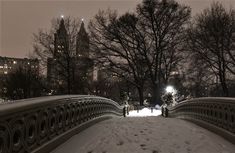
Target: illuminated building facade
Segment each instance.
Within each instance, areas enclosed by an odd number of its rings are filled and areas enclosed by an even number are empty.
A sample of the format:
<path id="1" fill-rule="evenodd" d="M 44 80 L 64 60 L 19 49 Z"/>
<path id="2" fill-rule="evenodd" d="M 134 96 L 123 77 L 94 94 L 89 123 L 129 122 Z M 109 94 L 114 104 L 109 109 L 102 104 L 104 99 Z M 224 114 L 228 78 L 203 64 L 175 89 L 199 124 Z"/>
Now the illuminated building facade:
<path id="1" fill-rule="evenodd" d="M 5 78 L 11 73 L 16 71 L 16 70 L 20 68 L 29 70 L 30 69 L 32 73 L 40 74 L 39 73 L 39 60 L 37 59 L 20 58 L 4 57 L 0 56 L 0 78 Z"/>

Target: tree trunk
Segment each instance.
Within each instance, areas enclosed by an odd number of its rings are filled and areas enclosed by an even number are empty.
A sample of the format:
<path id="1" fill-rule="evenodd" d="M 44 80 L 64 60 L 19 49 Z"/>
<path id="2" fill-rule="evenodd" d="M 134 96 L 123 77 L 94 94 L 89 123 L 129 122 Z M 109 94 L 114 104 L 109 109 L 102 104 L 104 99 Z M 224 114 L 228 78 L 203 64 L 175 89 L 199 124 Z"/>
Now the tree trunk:
<path id="1" fill-rule="evenodd" d="M 161 105 L 162 103 L 161 97 L 160 94 L 160 89 L 158 84 L 154 84 L 152 88 L 152 96 L 153 94 L 152 100 L 152 104 L 157 105 L 155 104 Z"/>
<path id="2" fill-rule="evenodd" d="M 220 76 L 222 77 L 221 80 L 221 84 L 223 91 L 223 96 L 228 97 L 229 95 L 229 93 L 227 85 L 226 80 L 224 75 Z"/>
<path id="3" fill-rule="evenodd" d="M 222 76 L 222 80 L 223 84 L 222 84 L 224 95 L 222 95 L 228 97 L 229 95 L 229 93 L 226 81 L 226 64 L 224 55 L 224 51 L 222 48 L 222 52 L 221 50 L 222 53 L 221 54 L 222 60 L 221 58 L 222 64 L 222 73 L 221 71 Z M 222 45 L 223 47 L 223 42 Z"/>
<path id="4" fill-rule="evenodd" d="M 70 64 L 68 60 L 67 74 L 68 72 L 67 76 L 68 74 L 67 79 L 67 94 L 70 94 L 71 93 L 70 89 L 71 91 L 71 81 L 70 83 L 71 79 L 70 81 L 71 77 L 70 70 Z"/>
<path id="5" fill-rule="evenodd" d="M 220 82 L 223 92 L 223 96 L 228 97 L 229 95 L 228 88 L 226 82 L 226 78 L 224 68 L 223 70 L 220 66 L 219 69 L 219 78 Z"/>
<path id="6" fill-rule="evenodd" d="M 139 97 L 140 106 L 143 106 L 144 99 L 143 92 L 143 87 L 138 87 L 138 91 Z"/>

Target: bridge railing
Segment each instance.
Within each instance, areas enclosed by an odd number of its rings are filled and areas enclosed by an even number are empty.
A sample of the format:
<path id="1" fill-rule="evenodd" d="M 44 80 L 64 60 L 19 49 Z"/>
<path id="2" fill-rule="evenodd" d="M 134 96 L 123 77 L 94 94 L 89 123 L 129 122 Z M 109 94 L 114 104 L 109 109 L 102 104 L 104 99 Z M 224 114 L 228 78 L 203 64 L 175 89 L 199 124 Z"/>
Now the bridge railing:
<path id="1" fill-rule="evenodd" d="M 208 129 L 213 131 L 230 140 L 235 143 L 235 98 L 213 98 L 207 97 L 209 98 L 200 98 L 189 100 L 183 101 L 185 102 L 180 103 L 173 107 L 168 107 L 162 110 L 164 116 L 180 118 L 192 121 Z"/>
<path id="2" fill-rule="evenodd" d="M 122 116 L 123 114 L 123 108 L 118 104 L 112 100 L 100 97 L 92 96 L 78 96 L 57 96 L 37 98 L 28 99 L 16 101 L 14 103 L 4 104 L 0 104 L 0 153 L 44 153 L 48 152 L 52 150 L 57 146 L 62 143 L 69 138 L 83 129 L 99 121 L 109 118 L 113 115 Z"/>

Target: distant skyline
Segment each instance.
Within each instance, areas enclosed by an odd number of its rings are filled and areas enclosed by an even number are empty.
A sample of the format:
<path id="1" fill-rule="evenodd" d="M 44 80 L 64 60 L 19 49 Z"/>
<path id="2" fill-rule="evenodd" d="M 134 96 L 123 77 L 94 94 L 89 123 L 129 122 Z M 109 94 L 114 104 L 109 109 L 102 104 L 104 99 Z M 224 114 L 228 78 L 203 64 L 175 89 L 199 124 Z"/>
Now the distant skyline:
<path id="1" fill-rule="evenodd" d="M 40 1 L 36 0 L 29 0 L 25 1 L 19 0 L 0 0 L 0 56 L 17 57 L 21 58 L 26 57 L 33 51 L 32 46 L 33 41 L 32 37 L 33 33 L 37 33 L 38 29 L 42 29 L 49 30 L 51 26 L 51 19 L 62 15 L 67 16 L 71 16 L 79 18 L 83 18 L 86 25 L 88 24 L 90 19 L 92 19 L 99 9 L 103 10 L 108 8 L 117 10 L 119 14 L 123 14 L 127 11 L 134 11 L 137 4 L 141 3 L 142 0 L 105 0 L 75 0 L 71 1 L 59 0 L 51 0 L 47 1 L 43 0 Z M 214 0 L 177 0 L 179 3 L 187 5 L 192 8 L 192 16 L 200 12 L 204 9 L 210 6 L 210 5 Z M 235 8 L 235 0 L 218 0 L 227 8 Z"/>

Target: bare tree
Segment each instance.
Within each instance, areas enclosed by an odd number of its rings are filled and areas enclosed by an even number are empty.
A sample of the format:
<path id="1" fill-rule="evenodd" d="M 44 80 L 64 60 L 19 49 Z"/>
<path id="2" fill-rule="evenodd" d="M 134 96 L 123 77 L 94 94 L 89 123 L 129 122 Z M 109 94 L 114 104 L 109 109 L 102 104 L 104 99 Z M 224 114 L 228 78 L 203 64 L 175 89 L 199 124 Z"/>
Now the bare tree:
<path id="1" fill-rule="evenodd" d="M 202 58 L 205 63 L 207 63 L 207 67 L 211 69 L 209 70 L 214 73 L 215 77 L 218 77 L 223 91 L 223 96 L 228 96 L 229 94 L 227 82 L 229 76 L 229 72 L 234 74 L 234 55 L 235 49 L 234 45 L 235 29 L 235 10 L 226 11 L 224 7 L 219 3 L 217 2 L 212 4 L 210 8 L 205 9 L 202 13 L 197 15 L 194 20 L 188 31 L 188 45 L 191 51 L 194 52 Z"/>
<path id="2" fill-rule="evenodd" d="M 181 58 L 182 51 L 184 50 L 183 45 L 185 41 L 185 37 L 184 37 L 186 25 L 187 25 L 190 18 L 191 11 L 189 7 L 181 5 L 176 2 L 172 0 L 144 0 L 137 8 L 137 12 L 142 24 L 145 28 L 145 32 L 149 35 L 149 40 L 153 40 L 151 49 L 152 48 L 150 52 L 144 54 L 144 59 L 147 63 L 150 77 L 151 85 L 152 83 L 153 101 L 155 103 L 160 103 L 161 99 L 160 97 L 160 93 L 163 88 L 168 82 L 169 77 Z"/>
<path id="3" fill-rule="evenodd" d="M 90 23 L 89 27 L 91 35 L 91 44 L 96 56 L 94 56 L 96 61 L 100 67 L 104 67 L 115 76 L 120 78 L 129 82 L 137 88 L 139 95 L 140 105 L 143 105 L 143 100 L 144 83 L 147 77 L 147 71 L 145 62 L 143 59 L 142 53 L 143 45 L 146 43 L 144 39 L 146 38 L 144 33 L 140 29 L 137 16 L 135 14 L 127 13 L 117 18 L 117 13 L 114 11 L 108 10 L 106 11 L 100 11 Z"/>
<path id="4" fill-rule="evenodd" d="M 188 57 L 188 64 L 186 70 L 185 68 L 186 77 L 184 81 L 185 88 L 188 90 L 188 94 L 193 97 L 203 97 L 208 96 L 210 95 L 210 91 L 212 87 L 217 87 L 215 82 L 217 81 L 214 77 L 213 72 L 211 72 L 209 67 L 208 66 L 200 56 L 194 53 L 190 52 L 189 51 L 190 55 Z"/>
<path id="5" fill-rule="evenodd" d="M 132 14 L 128 13 L 118 18 L 116 13 L 108 13 L 105 17 L 105 12 L 100 12 L 96 17 L 96 22 L 91 22 L 90 27 L 91 35 L 93 39 L 93 44 L 95 44 L 94 50 L 99 51 L 100 59 L 105 59 L 106 62 L 101 62 L 104 64 L 109 63 L 108 65 L 111 71 L 117 70 L 115 73 L 124 78 L 128 78 L 137 88 L 138 90 L 142 89 L 147 78 L 149 78 L 152 85 L 153 93 L 153 103 L 160 103 L 160 91 L 163 86 L 167 84 L 169 77 L 181 58 L 180 53 L 181 55 L 183 49 L 185 26 L 189 20 L 190 16 L 190 8 L 180 5 L 174 1 L 144 0 L 137 8 L 136 14 Z"/>

